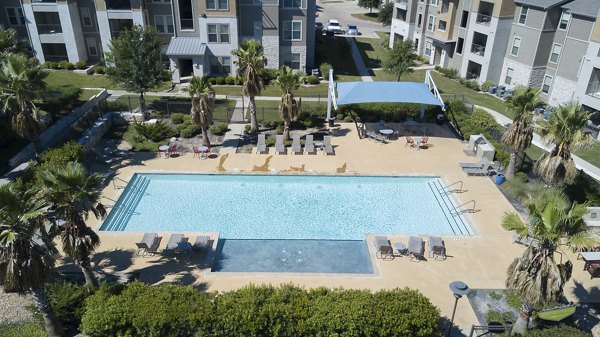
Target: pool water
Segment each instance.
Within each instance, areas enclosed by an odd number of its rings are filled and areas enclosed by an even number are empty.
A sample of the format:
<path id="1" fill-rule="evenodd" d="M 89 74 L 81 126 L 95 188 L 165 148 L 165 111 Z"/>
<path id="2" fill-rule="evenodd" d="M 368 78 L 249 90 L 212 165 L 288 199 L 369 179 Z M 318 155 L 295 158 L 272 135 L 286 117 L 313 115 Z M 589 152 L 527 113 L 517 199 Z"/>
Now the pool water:
<path id="1" fill-rule="evenodd" d="M 135 174 L 100 228 L 104 231 L 154 232 L 220 232 L 220 237 L 228 239 L 295 239 L 318 240 L 364 240 L 365 233 L 417 235 L 421 234 L 440 235 L 471 235 L 471 230 L 461 214 L 453 211 L 455 205 L 452 195 L 440 193 L 444 183 L 437 177 L 343 176 L 236 175 L 171 174 Z"/>

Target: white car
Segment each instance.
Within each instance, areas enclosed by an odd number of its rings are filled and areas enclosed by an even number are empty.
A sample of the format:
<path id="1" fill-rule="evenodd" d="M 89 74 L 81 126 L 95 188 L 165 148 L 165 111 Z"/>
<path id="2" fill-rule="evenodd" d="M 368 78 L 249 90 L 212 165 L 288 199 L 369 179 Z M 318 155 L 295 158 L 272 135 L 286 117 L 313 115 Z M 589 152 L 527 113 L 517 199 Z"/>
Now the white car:
<path id="1" fill-rule="evenodd" d="M 348 24 L 347 27 L 346 34 L 349 35 L 360 35 L 360 34 L 356 25 L 354 24 Z"/>
<path id="2" fill-rule="evenodd" d="M 327 30 L 332 32 L 335 34 L 340 34 L 343 32 L 340 24 L 339 21 L 332 19 L 333 20 L 329 20 L 327 26 Z"/>

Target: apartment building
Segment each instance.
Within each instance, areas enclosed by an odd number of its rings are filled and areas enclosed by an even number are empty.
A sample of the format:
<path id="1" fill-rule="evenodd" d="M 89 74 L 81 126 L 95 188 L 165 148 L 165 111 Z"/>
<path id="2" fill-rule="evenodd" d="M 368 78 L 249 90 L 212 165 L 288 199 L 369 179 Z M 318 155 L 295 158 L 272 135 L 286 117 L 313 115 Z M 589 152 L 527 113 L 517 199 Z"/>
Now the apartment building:
<path id="1" fill-rule="evenodd" d="M 583 106 L 590 111 L 600 111 L 600 24 L 595 24 L 591 34 L 587 50 L 583 59 L 578 81 L 575 91 L 576 97 Z M 600 9 L 596 16 L 596 23 L 600 22 Z M 584 8 L 582 9 L 587 13 L 591 12 L 591 8 Z M 579 10 L 571 9 L 574 14 L 579 12 Z"/>
<path id="2" fill-rule="evenodd" d="M 39 62 L 67 60 L 73 63 L 80 61 L 95 63 L 101 60 L 104 54 L 109 48 L 112 38 L 134 25 L 153 25 L 164 42 L 162 49 L 165 63 L 170 66 L 175 84 L 192 75 L 200 76 L 205 74 L 222 75 L 234 73 L 232 50 L 236 49 L 242 40 L 253 38 L 262 42 L 267 60 L 267 67 L 276 68 L 285 65 L 302 72 L 314 66 L 314 24 L 316 8 L 315 0 L 10 0 L 2 0 L 0 7 L 0 22 L 6 22 L 5 26 L 16 28 L 21 38 L 28 38 Z"/>

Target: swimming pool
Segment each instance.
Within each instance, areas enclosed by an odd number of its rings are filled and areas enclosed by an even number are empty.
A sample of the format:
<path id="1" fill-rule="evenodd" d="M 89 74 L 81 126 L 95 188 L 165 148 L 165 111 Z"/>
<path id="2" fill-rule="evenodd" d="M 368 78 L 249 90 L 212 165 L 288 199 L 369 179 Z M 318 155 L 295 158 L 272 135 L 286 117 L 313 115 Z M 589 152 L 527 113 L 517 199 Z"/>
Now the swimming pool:
<path id="1" fill-rule="evenodd" d="M 471 235 L 471 229 L 461 214 L 453 211 L 455 205 L 452 195 L 440 192 L 444 185 L 438 177 L 343 176 L 238 175 L 180 174 L 135 174 L 121 195 L 100 229 L 106 231 L 151 232 L 204 232 L 219 231 L 221 237 L 229 239 L 302 239 L 325 240 L 364 240 L 364 233 L 416 235 L 420 234 L 441 235 Z"/>

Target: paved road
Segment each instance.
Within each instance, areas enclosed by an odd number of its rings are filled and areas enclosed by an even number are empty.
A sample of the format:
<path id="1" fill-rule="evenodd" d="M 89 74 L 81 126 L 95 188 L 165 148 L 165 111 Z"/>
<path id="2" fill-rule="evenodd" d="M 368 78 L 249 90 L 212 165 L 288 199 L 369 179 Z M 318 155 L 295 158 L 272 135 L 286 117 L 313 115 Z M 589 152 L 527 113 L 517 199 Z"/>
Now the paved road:
<path id="1" fill-rule="evenodd" d="M 315 21 L 322 22 L 325 27 L 327 22 L 330 19 L 337 19 L 345 30 L 348 23 L 352 23 L 356 24 L 363 37 L 378 37 L 375 33 L 377 31 L 390 31 L 390 26 L 384 26 L 380 23 L 377 23 L 364 20 L 360 20 L 352 17 L 351 14 L 362 13 L 367 13 L 369 10 L 358 6 L 355 1 L 343 0 L 342 4 L 338 1 L 329 3 L 318 0 L 317 3 L 317 11 L 319 15 Z"/>

